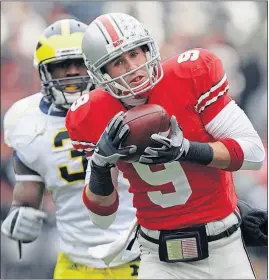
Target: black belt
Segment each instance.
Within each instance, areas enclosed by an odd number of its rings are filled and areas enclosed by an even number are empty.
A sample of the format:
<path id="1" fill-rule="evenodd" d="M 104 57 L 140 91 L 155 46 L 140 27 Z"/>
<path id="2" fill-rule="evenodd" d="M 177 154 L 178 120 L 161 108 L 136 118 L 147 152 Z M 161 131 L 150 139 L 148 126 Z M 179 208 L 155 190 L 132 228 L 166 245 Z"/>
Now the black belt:
<path id="1" fill-rule="evenodd" d="M 240 227 L 242 220 L 239 214 L 235 211 L 233 213 L 237 216 L 238 220 L 238 223 L 233 225 L 224 231 L 216 235 L 208 236 L 207 235 L 208 242 L 215 241 L 231 235 Z M 139 229 L 139 233 L 142 237 L 148 241 L 159 245 L 159 240 L 151 237 L 147 235 L 142 231 L 141 226 Z M 190 229 L 191 231 L 191 228 Z"/>

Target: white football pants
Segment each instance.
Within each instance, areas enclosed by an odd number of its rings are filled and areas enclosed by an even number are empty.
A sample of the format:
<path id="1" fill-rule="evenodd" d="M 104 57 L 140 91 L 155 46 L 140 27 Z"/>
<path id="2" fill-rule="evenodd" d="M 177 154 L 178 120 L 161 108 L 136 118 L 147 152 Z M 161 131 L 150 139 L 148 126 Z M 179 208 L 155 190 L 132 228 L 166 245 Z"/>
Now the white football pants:
<path id="1" fill-rule="evenodd" d="M 141 252 L 141 261 L 139 270 L 138 279 L 255 279 L 255 275 L 251 264 L 243 244 L 241 236 L 241 230 L 240 228 L 231 235 L 218 240 L 209 242 L 209 257 L 199 261 L 184 263 L 185 262 L 171 263 L 163 262 L 159 260 L 158 251 L 158 245 L 146 240 L 140 235 L 138 237 L 138 241 L 140 245 Z M 206 226 L 207 235 L 217 235 L 238 222 L 237 218 L 234 213 L 232 213 L 224 219 L 208 223 Z M 141 227 L 142 231 L 147 235 L 158 240 L 159 236 L 159 231 L 146 229 Z"/>

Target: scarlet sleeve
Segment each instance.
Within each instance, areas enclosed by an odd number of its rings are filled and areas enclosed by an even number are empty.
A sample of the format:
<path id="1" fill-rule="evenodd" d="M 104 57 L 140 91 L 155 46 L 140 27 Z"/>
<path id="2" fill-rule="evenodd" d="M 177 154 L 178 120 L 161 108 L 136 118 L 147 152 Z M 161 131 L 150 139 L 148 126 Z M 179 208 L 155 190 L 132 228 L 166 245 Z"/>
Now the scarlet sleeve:
<path id="1" fill-rule="evenodd" d="M 229 88 L 227 77 L 224 70 L 222 62 L 216 55 L 209 51 L 204 49 L 197 49 L 199 52 L 199 58 L 198 58 L 195 66 L 192 70 L 192 74 L 194 85 L 196 102 L 195 107 L 196 111 L 199 113 L 204 124 L 205 125 L 209 123 L 231 100 L 228 94 Z"/>
<path id="2" fill-rule="evenodd" d="M 66 117 L 66 127 L 68 131 L 70 138 L 75 149 L 81 150 L 85 150 L 87 152 L 91 152 L 94 148 L 100 137 L 106 127 L 108 123 L 114 116 L 116 114 L 121 111 L 126 111 L 120 102 L 120 101 L 114 98 L 105 92 L 100 89 L 95 90 L 82 96 L 76 101 L 73 104 L 69 110 Z"/>

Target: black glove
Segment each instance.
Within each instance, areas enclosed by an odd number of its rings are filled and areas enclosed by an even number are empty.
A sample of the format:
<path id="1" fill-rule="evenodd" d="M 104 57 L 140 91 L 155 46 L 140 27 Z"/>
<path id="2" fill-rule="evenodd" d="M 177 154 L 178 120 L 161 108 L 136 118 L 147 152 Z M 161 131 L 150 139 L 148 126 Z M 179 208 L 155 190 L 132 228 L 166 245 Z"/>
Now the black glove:
<path id="1" fill-rule="evenodd" d="M 243 217 L 242 222 L 241 228 L 244 241 L 247 247 L 248 246 L 268 246 L 268 216 L 266 212 L 267 211 L 255 210 L 247 214 Z"/>
<path id="2" fill-rule="evenodd" d="M 130 132 L 130 127 L 126 124 L 122 126 L 123 118 L 123 112 L 120 112 L 114 116 L 107 126 L 105 130 L 101 136 L 97 144 L 94 152 L 91 159 L 93 163 L 100 167 L 106 167 L 110 168 L 114 166 L 118 159 L 132 154 L 136 152 L 137 147 L 133 145 L 131 146 L 122 148 L 121 145 L 122 141 L 127 137 Z"/>
<path id="3" fill-rule="evenodd" d="M 139 163 L 150 165 L 148 164 L 160 164 L 167 163 L 178 160 L 182 157 L 186 155 L 189 149 L 190 145 L 189 140 L 185 139 L 183 135 L 182 130 L 178 124 L 175 116 L 172 116 L 170 121 L 171 125 L 172 133 L 170 139 L 162 136 L 158 134 L 154 134 L 151 136 L 151 140 L 156 143 L 163 147 L 159 148 L 147 147 L 144 152 L 140 157 Z"/>

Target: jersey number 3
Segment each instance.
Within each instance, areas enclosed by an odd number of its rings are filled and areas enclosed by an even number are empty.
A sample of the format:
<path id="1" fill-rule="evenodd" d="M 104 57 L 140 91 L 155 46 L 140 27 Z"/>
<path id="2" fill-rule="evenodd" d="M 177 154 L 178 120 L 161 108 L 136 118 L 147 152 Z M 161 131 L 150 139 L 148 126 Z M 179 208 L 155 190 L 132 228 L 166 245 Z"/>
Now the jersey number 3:
<path id="1" fill-rule="evenodd" d="M 56 151 L 61 151 L 59 150 L 64 149 L 65 152 L 69 154 L 69 159 L 67 163 L 66 164 L 57 166 L 58 170 L 60 174 L 60 177 L 68 183 L 73 183 L 77 181 L 83 180 L 84 182 L 85 176 L 85 171 L 87 167 L 87 160 L 85 154 L 71 148 L 68 150 L 65 148 L 68 140 L 70 143 L 70 139 L 67 131 L 63 129 L 58 131 L 53 140 L 53 144 L 54 148 L 52 148 Z M 80 167 L 76 170 L 72 171 L 69 169 L 72 169 L 68 166 L 68 162 L 73 164 L 75 160 L 80 162 L 79 163 Z"/>

